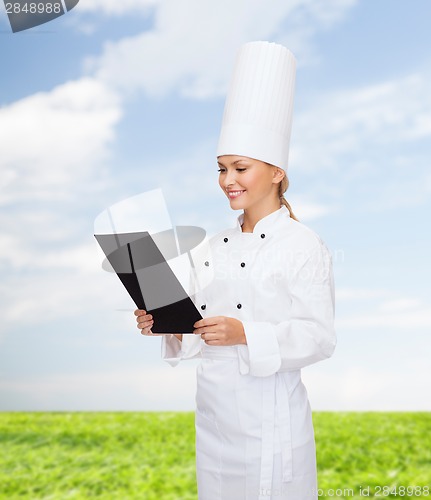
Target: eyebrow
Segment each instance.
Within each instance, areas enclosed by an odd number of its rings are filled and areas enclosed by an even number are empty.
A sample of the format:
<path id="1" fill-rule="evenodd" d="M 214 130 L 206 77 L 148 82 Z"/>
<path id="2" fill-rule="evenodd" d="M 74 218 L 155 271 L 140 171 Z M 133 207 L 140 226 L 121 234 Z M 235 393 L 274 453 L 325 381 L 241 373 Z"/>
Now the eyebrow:
<path id="1" fill-rule="evenodd" d="M 245 159 L 239 159 L 232 162 L 232 165 L 237 165 L 238 163 L 245 162 L 247 163 L 247 160 Z M 217 161 L 218 165 L 222 166 L 226 168 L 226 166 L 222 163 L 219 161 Z"/>

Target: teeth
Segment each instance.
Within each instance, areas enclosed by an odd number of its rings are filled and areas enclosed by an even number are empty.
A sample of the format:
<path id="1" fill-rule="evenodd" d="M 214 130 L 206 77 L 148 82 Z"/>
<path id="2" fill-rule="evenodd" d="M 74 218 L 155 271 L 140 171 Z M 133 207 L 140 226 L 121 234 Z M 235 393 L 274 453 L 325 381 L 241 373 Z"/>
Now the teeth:
<path id="1" fill-rule="evenodd" d="M 231 191 L 228 193 L 230 197 L 234 197 L 239 195 L 243 193 L 245 191 Z"/>

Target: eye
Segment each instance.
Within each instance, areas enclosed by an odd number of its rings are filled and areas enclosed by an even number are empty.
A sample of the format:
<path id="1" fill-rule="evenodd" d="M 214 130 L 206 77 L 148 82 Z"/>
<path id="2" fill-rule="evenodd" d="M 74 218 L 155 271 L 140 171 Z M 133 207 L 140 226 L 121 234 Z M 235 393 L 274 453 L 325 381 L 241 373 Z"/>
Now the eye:
<path id="1" fill-rule="evenodd" d="M 227 170 L 223 168 L 219 168 L 218 171 L 219 173 L 223 173 Z"/>
<path id="2" fill-rule="evenodd" d="M 246 168 L 237 168 L 236 170 L 239 172 L 243 172 L 246 171 Z"/>

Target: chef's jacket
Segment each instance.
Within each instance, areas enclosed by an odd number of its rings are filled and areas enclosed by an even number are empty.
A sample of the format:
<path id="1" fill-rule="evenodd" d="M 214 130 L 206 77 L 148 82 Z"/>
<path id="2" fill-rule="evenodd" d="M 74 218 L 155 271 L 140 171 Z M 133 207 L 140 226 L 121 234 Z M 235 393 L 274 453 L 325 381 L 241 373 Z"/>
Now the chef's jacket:
<path id="1" fill-rule="evenodd" d="M 197 289 L 192 298 L 204 317 L 223 316 L 234 317 L 243 323 L 247 344 L 231 346 L 208 346 L 198 335 L 183 335 L 182 342 L 172 335 L 162 337 L 162 357 L 174 367 L 180 360 L 199 357 L 216 359 L 229 358 L 235 364 L 223 365 L 227 384 L 236 376 L 239 384 L 246 380 L 254 381 L 259 389 L 255 400 L 266 407 L 255 417 L 262 420 L 260 469 L 257 474 L 260 494 L 255 496 L 248 492 L 244 499 L 272 498 L 261 491 L 269 491 L 274 484 L 272 476 L 277 451 L 282 452 L 282 476 L 284 485 L 302 473 L 294 470 L 295 448 L 306 442 L 315 444 L 307 396 L 300 378 L 300 368 L 332 356 L 336 343 L 334 324 L 334 286 L 331 256 L 326 246 L 317 234 L 305 225 L 291 218 L 286 206 L 282 206 L 256 223 L 252 233 L 242 233 L 243 214 L 239 216 L 236 227 L 221 232 L 210 240 L 209 253 L 198 252 L 195 257 Z M 205 403 L 204 393 L 211 390 L 211 379 L 219 387 L 224 384 L 212 364 L 210 368 L 198 370 L 198 412 L 201 422 L 205 420 L 203 414 L 212 413 L 215 427 L 220 428 L 223 424 L 217 420 L 217 407 L 222 412 L 235 405 L 241 414 L 241 404 L 235 398 L 225 403 L 222 395 L 215 408 L 210 393 Z M 197 449 L 198 481 L 201 499 L 213 499 L 241 498 L 228 473 L 224 475 L 219 471 L 218 484 L 233 484 L 232 488 L 211 496 L 207 491 L 202 497 L 201 491 L 214 475 L 214 471 L 199 485 L 199 455 L 206 456 L 205 446 L 217 453 L 218 447 L 211 448 L 210 439 L 204 438 Z M 309 493 L 295 492 L 295 500 L 316 498 Z M 308 460 L 312 467 L 314 450 L 311 445 Z M 202 379 L 202 389 L 199 396 L 199 375 Z M 279 451 L 274 432 L 282 445 Z M 229 434 L 228 422 L 222 432 Z M 196 427 L 198 441 L 200 429 L 205 426 Z M 219 468 L 223 457 L 216 459 Z M 242 446 L 238 440 L 235 450 Z M 209 471 L 210 465 L 206 464 L 204 469 Z M 274 498 L 285 498 L 274 494 Z"/>

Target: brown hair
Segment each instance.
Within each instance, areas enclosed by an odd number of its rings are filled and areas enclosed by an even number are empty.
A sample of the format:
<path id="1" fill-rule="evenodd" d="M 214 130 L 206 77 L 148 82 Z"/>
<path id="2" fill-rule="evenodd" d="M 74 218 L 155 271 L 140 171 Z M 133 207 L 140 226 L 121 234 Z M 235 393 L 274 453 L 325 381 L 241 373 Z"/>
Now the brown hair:
<path id="1" fill-rule="evenodd" d="M 290 219 L 291 218 L 299 222 L 299 221 L 296 216 L 295 216 L 291 207 L 287 200 L 285 199 L 284 194 L 287 190 L 289 186 L 289 182 L 286 172 L 285 175 L 282 180 L 279 184 L 279 196 L 281 205 L 282 205 L 286 206 L 289 211 L 290 215 Z"/>

